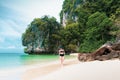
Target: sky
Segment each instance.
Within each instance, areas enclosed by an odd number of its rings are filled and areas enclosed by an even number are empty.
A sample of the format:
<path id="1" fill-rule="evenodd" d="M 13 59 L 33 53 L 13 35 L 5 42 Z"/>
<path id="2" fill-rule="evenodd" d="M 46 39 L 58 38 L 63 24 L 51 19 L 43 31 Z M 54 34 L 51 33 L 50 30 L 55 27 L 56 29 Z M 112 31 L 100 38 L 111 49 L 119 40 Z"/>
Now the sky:
<path id="1" fill-rule="evenodd" d="M 0 53 L 12 53 L 16 52 L 19 53 L 23 52 L 24 46 L 23 48 L 21 39 L 22 33 L 24 33 L 27 27 L 34 18 L 40 18 L 45 15 L 53 16 L 58 20 L 56 21 L 60 21 L 59 14 L 62 8 L 62 5 L 64 0 L 0 0 Z"/>

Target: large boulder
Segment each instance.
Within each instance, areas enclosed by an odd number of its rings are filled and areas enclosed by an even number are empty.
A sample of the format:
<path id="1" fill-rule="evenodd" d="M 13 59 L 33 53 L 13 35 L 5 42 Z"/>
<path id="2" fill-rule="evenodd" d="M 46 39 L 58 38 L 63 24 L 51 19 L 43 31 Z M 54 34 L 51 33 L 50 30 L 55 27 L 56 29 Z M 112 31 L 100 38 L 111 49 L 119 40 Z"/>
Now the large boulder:
<path id="1" fill-rule="evenodd" d="M 120 50 L 120 41 L 117 42 L 112 45 L 112 49 L 114 50 L 118 50 L 116 51 Z"/>
<path id="2" fill-rule="evenodd" d="M 78 56 L 78 60 L 81 61 L 90 61 L 97 60 L 101 61 L 113 59 L 118 58 L 120 59 L 120 41 L 118 42 L 117 42 L 113 44 L 105 44 L 95 51 L 96 52 L 90 53 L 86 53 L 88 54 L 83 53 L 79 53 Z"/>

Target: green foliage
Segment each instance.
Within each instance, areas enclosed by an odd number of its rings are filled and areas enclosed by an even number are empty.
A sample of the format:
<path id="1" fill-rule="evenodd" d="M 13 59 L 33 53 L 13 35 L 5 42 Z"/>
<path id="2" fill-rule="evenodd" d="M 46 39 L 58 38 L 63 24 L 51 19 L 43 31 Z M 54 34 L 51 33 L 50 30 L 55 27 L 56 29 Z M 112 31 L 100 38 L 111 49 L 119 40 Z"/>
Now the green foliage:
<path id="1" fill-rule="evenodd" d="M 78 5 L 82 3 L 84 1 L 82 0 L 64 0 L 63 4 L 62 8 L 63 7 L 61 12 L 60 13 L 61 22 L 62 24 L 62 19 L 64 15 L 64 13 L 68 15 L 67 16 L 66 18 L 69 20 L 75 21 L 74 20 L 76 16 L 77 15 L 75 11 Z"/>
<path id="2" fill-rule="evenodd" d="M 77 45 L 73 44 L 70 44 L 66 46 L 68 51 L 72 52 L 76 52 L 77 50 Z"/>
<path id="3" fill-rule="evenodd" d="M 116 33 L 118 33 L 120 31 L 117 26 L 116 28 L 115 25 L 119 25 L 119 18 L 116 17 L 119 17 L 120 0 L 71 0 L 65 0 L 63 4 L 63 8 L 60 15 L 61 19 L 61 24 L 63 20 L 62 19 L 65 17 L 66 24 L 64 37 L 66 37 L 63 41 L 64 41 L 66 48 L 70 50 L 72 50 L 72 48 L 70 49 L 68 46 L 70 45 L 71 47 L 71 44 L 77 46 L 76 49 L 76 51 L 79 46 L 79 52 L 91 52 L 95 50 L 107 41 L 114 40 L 117 35 Z M 77 23 L 77 28 L 72 24 L 76 23 L 75 24 Z M 76 34 L 73 32 L 75 29 L 76 33 Z M 78 2 L 78 4 L 75 3 Z M 76 44 L 73 43 L 76 42 Z M 111 16 L 112 15 L 114 16 Z M 117 24 L 114 24 L 115 23 Z"/>
<path id="4" fill-rule="evenodd" d="M 79 48 L 79 52 L 84 52 L 85 53 L 92 52 L 99 48 L 101 45 L 101 44 L 105 43 L 101 40 L 99 41 L 85 40 L 84 43 L 83 42 Z"/>
<path id="5" fill-rule="evenodd" d="M 27 47 L 29 50 L 31 46 L 32 48 L 33 53 L 34 51 L 34 49 L 38 48 L 42 48 L 46 51 L 53 51 L 57 48 L 56 46 L 60 45 L 56 43 L 58 43 L 58 39 L 59 39 L 57 35 L 60 29 L 60 25 L 56 20 L 54 17 L 49 18 L 48 16 L 44 16 L 43 18 L 35 18 L 30 24 L 26 30 L 26 31 L 24 34 L 23 32 L 22 39 L 23 46 L 27 46 Z"/>
<path id="6" fill-rule="evenodd" d="M 100 47 L 101 45 L 102 44 L 103 44 L 109 40 L 112 40 L 114 37 L 108 33 L 113 30 L 111 30 L 112 23 L 109 18 L 104 14 L 106 13 L 95 12 L 97 13 L 95 13 L 90 16 L 89 16 L 87 24 L 87 28 L 88 27 L 84 33 L 85 38 L 82 44 L 81 45 L 81 49 L 80 50 L 84 52 L 86 51 L 89 52 L 96 50 L 96 48 Z"/>
<path id="7" fill-rule="evenodd" d="M 26 31 L 22 36 L 22 42 L 23 46 L 27 46 L 27 49 L 25 49 L 26 51 L 32 47 L 33 52 L 36 47 L 44 48 L 44 50 L 49 51 L 53 51 L 55 52 L 59 46 L 62 46 L 66 51 L 71 52 L 92 52 L 108 41 L 114 41 L 117 35 L 117 38 L 120 38 L 120 0 L 64 0 L 61 12 L 60 13 L 60 18 L 61 24 L 65 23 L 67 25 L 63 27 L 56 21 L 57 20 L 53 17 L 51 17 L 45 16 L 41 18 L 37 18 L 32 21 L 26 30 Z"/>
<path id="8" fill-rule="evenodd" d="M 78 23 L 73 23 L 68 25 L 62 30 L 61 30 L 60 34 L 61 38 L 60 42 L 61 40 L 61 45 L 64 46 L 64 47 L 66 51 L 71 51 L 69 52 L 74 51 L 76 51 L 76 49 L 79 45 L 80 38 L 79 37 L 80 35 L 79 30 Z"/>

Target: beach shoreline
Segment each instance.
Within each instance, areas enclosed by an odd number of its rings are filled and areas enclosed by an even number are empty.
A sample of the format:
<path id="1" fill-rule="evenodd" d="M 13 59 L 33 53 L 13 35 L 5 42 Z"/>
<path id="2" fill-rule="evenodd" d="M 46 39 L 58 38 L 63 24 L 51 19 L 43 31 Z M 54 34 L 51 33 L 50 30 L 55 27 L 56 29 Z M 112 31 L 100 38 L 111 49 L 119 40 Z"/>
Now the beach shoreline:
<path id="1" fill-rule="evenodd" d="M 51 62 L 41 65 L 35 65 L 31 68 L 28 69 L 23 73 L 22 80 L 33 80 L 38 77 L 42 77 L 46 75 L 51 74 L 53 72 L 58 70 L 62 68 L 60 64 L 60 61 L 58 60 L 56 61 Z M 63 67 L 71 65 L 77 64 L 80 62 L 76 59 L 68 59 L 64 61 L 64 66 Z"/>
<path id="2" fill-rule="evenodd" d="M 47 61 L 41 63 L 41 60 L 38 64 L 38 62 L 35 64 L 34 65 L 31 61 L 31 65 L 30 62 L 27 66 L 27 64 L 23 64 L 23 66 L 8 68 L 10 67 L 6 68 L 5 66 L 5 69 L 3 68 L 0 69 L 0 80 L 31 80 L 37 77 L 45 75 L 56 70 L 60 68 L 60 65 L 59 56 L 58 59 Z M 67 64 L 66 63 L 67 62 L 75 61 L 74 60 L 76 61 L 78 60 L 75 60 L 77 58 L 75 57 L 69 57 L 71 58 L 68 57 L 65 59 L 65 65 L 69 65 Z M 35 74 L 33 74 L 34 71 Z"/>
<path id="3" fill-rule="evenodd" d="M 100 61 L 84 62 L 82 64 L 82 62 L 75 64 L 67 66 L 66 66 L 58 70 L 56 70 L 52 72 L 41 77 L 42 76 L 32 79 L 33 80 L 120 80 L 120 75 L 119 77 L 120 71 L 120 61 L 118 60 L 108 60 L 106 61 Z"/>
<path id="4" fill-rule="evenodd" d="M 59 60 L 46 63 L 42 64 L 43 65 L 39 64 L 34 64 L 30 66 L 27 66 L 12 70 L 7 71 L 7 70 L 4 72 L 0 72 L 0 77 L 1 77 L 0 79 L 3 80 L 1 79 L 8 80 L 10 79 L 15 80 L 120 80 L 120 75 L 119 77 L 120 71 L 120 67 L 119 69 L 120 63 L 120 61 L 117 59 L 113 60 L 99 61 L 83 62 L 78 61 L 77 58 L 72 58 L 74 59 L 67 59 L 64 61 L 64 65 L 65 66 L 61 67 L 60 62 Z M 6 77 L 9 76 L 8 78 Z M 10 74 L 12 75 L 9 75 Z"/>

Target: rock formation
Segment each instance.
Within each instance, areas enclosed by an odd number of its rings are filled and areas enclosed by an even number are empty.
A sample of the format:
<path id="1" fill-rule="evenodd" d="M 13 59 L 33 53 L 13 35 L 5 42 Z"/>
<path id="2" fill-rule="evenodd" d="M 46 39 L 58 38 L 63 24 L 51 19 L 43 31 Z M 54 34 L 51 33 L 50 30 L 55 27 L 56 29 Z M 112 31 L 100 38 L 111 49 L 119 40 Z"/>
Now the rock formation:
<path id="1" fill-rule="evenodd" d="M 120 59 L 120 41 L 117 42 L 112 44 L 105 44 L 95 51 L 96 52 L 90 53 L 79 53 L 78 56 L 78 60 L 81 61 L 85 62 L 86 61 L 92 61 L 97 60 L 101 61 L 113 59 L 118 58 Z"/>

